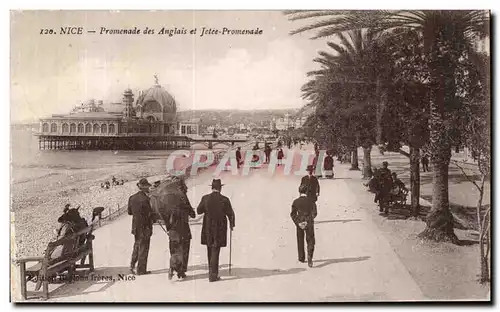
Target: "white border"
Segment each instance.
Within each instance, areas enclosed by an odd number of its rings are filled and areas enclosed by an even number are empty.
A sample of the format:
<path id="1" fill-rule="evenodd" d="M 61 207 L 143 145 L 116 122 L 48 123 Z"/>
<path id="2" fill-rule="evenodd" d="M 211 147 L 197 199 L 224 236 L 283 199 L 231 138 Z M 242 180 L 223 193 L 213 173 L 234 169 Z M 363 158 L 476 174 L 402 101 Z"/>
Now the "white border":
<path id="1" fill-rule="evenodd" d="M 448 1 L 422 0 L 411 2 L 379 0 L 375 1 L 321 1 L 313 0 L 273 2 L 266 0 L 257 0 L 244 2 L 238 1 L 222 1 L 218 0 L 202 1 L 185 0 L 167 1 L 117 1 L 111 4 L 96 0 L 78 1 L 18 1 L 8 6 L 7 1 L 2 1 L 2 20 L 1 37 L 3 44 L 1 50 L 2 69 L 3 107 L 9 109 L 10 70 L 9 66 L 10 40 L 10 15 L 9 10 L 26 9 L 49 9 L 53 10 L 68 9 L 99 9 L 104 10 L 133 9 L 138 10 L 157 9 L 168 9 L 239 10 L 247 9 L 260 10 L 305 9 L 399 9 L 403 8 L 410 9 L 492 9 L 493 14 L 498 14 L 498 8 L 500 1 L 487 0 L 479 1 L 462 0 Z M 1 190 L 2 199 L 5 204 L 3 208 L 4 220 L 9 220 L 10 200 L 9 190 L 10 182 L 10 176 L 5 173 L 10 171 L 10 134 L 10 109 L 9 113 L 0 115 L 1 120 L 0 145 L 2 149 L 1 160 L 6 170 L 9 163 L 8 171 L 4 171 Z M 3 277 L 1 286 L 6 288 L 1 293 L 5 295 L 10 294 L 9 271 L 9 259 L 6 255 L 1 258 L 3 270 L 0 271 Z M 6 225 L 4 235 L 1 235 L 1 250 L 8 253 L 9 245 L 10 227 Z M 160 309 L 176 310 L 180 308 L 184 310 L 194 308 L 188 307 L 168 306 Z M 443 310 L 442 306 L 434 307 L 421 307 L 427 311 Z M 261 310 L 276 309 L 276 306 L 267 307 L 255 306 Z M 343 310 L 347 307 L 336 306 L 327 308 L 338 310 Z M 496 23 L 493 34 L 498 33 L 498 19 Z M 493 120 L 499 120 L 498 108 Z M 90 309 L 99 310 L 109 306 L 95 307 Z M 493 90 L 498 90 L 497 80 Z M 11 309 L 14 307 L 11 303 L 7 308 Z M 407 305 L 401 305 L 398 309 L 407 307 Z M 3 304 L 8 302 L 4 296 Z M 497 187 L 493 194 L 498 194 Z M 499 143 L 495 139 L 496 147 Z M 499 267 L 494 263 L 495 269 Z M 497 154 L 497 149 L 492 153 Z M 70 309 L 75 309 L 74 304 Z M 306 310 L 311 308 L 301 307 Z M 387 307 L 377 307 L 383 309 Z"/>

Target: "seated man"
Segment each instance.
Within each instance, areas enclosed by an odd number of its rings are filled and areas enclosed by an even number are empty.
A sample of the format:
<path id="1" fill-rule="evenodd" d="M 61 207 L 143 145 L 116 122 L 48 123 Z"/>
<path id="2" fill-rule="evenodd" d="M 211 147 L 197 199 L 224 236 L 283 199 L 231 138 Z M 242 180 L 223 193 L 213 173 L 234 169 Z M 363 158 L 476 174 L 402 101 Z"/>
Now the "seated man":
<path id="1" fill-rule="evenodd" d="M 394 171 L 392 174 L 393 185 L 391 190 L 391 194 L 394 195 L 398 195 L 402 193 L 403 192 L 408 192 L 408 190 L 403 182 L 398 178 L 396 173 Z"/>

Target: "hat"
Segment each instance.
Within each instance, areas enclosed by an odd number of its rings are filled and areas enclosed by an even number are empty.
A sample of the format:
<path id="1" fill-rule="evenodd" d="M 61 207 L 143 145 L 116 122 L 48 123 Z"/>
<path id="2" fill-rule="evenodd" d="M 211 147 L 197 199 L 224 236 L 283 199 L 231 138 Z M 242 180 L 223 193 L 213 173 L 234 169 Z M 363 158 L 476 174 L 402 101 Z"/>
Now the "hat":
<path id="1" fill-rule="evenodd" d="M 314 166 L 312 165 L 308 165 L 307 167 L 307 171 L 314 171 Z"/>
<path id="2" fill-rule="evenodd" d="M 137 184 L 138 187 L 151 187 L 151 185 L 146 178 L 142 178 L 142 180 L 141 178 Z"/>
<path id="3" fill-rule="evenodd" d="M 213 179 L 212 184 L 210 186 L 213 188 L 215 188 L 223 186 L 225 184 L 222 184 L 220 179 Z"/>

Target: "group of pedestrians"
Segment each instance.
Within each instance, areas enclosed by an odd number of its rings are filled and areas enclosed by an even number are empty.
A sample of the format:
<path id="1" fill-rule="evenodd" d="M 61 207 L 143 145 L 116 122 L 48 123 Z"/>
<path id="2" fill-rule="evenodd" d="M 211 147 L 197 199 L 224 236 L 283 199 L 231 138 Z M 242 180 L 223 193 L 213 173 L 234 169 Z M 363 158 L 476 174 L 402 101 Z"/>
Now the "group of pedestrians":
<path id="1" fill-rule="evenodd" d="M 235 226 L 235 216 L 229 198 L 221 194 L 223 184 L 220 179 L 214 179 L 211 185 L 212 193 L 203 196 L 196 210 L 198 214 L 203 215 L 203 223 L 201 235 L 201 244 L 206 246 L 209 269 L 209 281 L 214 282 L 220 280 L 218 269 L 219 263 L 220 248 L 227 246 L 227 232 L 228 220 L 231 232 Z M 147 179 L 143 178 L 137 184 L 139 191 L 129 198 L 128 209 L 128 214 L 132 216 L 132 233 L 135 239 L 130 266 L 131 274 L 143 275 L 152 273 L 147 268 L 147 263 L 153 224 L 155 219 L 148 194 L 151 186 Z M 187 265 L 189 260 L 190 241 L 192 237 L 189 225 L 189 218 L 195 218 L 196 214 L 186 195 L 177 206 L 169 209 L 165 219 L 166 230 L 169 237 L 169 247 L 171 256 L 168 276 L 171 280 L 176 271 L 179 279 L 186 278 Z M 180 191 L 187 194 L 187 186 L 180 184 Z"/>
<path id="2" fill-rule="evenodd" d="M 388 167 L 388 162 L 384 161 L 381 168 L 373 170 L 373 177 L 364 185 L 368 186 L 369 190 L 375 194 L 374 202 L 379 204 L 379 211 L 387 215 L 389 211 L 389 202 L 392 200 L 390 199 L 408 192 L 408 190 L 403 182 L 398 178 L 397 173 L 391 171 Z"/>
<path id="3" fill-rule="evenodd" d="M 171 279 L 176 272 L 179 279 L 184 279 L 188 268 L 189 254 L 192 236 L 189 225 L 189 218 L 196 218 L 196 213 L 203 216 L 203 223 L 201 233 L 201 244 L 206 246 L 209 271 L 208 280 L 212 282 L 220 280 L 219 273 L 219 261 L 220 249 L 227 246 L 227 232 L 228 224 L 231 231 L 235 228 L 235 214 L 229 198 L 221 194 L 223 184 L 220 179 L 214 179 L 210 186 L 213 192 L 203 196 L 195 212 L 186 196 L 182 197 L 182 201 L 174 203 L 163 218 L 169 238 L 170 260 L 168 278 Z M 290 216 L 296 227 L 298 259 L 302 264 L 306 262 L 305 240 L 307 247 L 307 264 L 312 268 L 315 242 L 314 221 L 317 215 L 317 209 L 316 202 L 320 194 L 320 185 L 318 179 L 314 174 L 318 158 L 316 153 L 316 163 L 307 167 L 308 174 L 302 178 L 298 191 L 300 196 L 293 201 Z M 153 225 L 156 220 L 153 212 L 148 194 L 152 185 L 144 178 L 137 183 L 139 191 L 128 199 L 128 214 L 132 216 L 132 233 L 135 237 L 130 266 L 131 274 L 143 275 L 152 273 L 147 268 L 147 264 Z M 325 164 L 328 170 L 333 170 L 333 159 L 329 153 Z M 185 183 L 181 183 L 178 190 L 186 195 L 187 190 Z M 237 158 L 241 161 L 241 151 L 237 149 Z"/>

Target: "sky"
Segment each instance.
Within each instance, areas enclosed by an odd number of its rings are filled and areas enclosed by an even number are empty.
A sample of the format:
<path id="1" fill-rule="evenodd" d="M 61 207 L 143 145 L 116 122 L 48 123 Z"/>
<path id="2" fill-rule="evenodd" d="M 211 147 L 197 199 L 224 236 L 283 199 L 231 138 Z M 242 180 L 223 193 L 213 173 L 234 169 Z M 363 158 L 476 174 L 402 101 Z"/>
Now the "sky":
<path id="1" fill-rule="evenodd" d="M 318 67 L 312 60 L 320 50 L 326 50 L 326 39 L 310 40 L 313 32 L 290 36 L 290 31 L 303 25 L 303 21 L 290 22 L 280 11 L 16 11 L 11 13 L 11 122 L 32 120 L 55 113 L 66 113 L 80 103 L 92 98 L 106 103 L 121 102 L 123 91 L 130 86 L 136 96 L 139 90 L 147 89 L 154 84 L 154 75 L 158 76 L 160 84 L 176 98 L 179 110 L 196 109 L 239 109 L 300 108 L 306 103 L 301 97 L 300 87 L 308 80 L 306 73 Z M 163 27 L 190 30 L 197 27 L 197 35 L 112 35 L 98 34 L 102 26 L 108 29 L 135 28 L 143 30 L 147 27 L 157 32 Z M 200 35 L 202 27 L 221 29 L 225 27 L 232 29 L 262 29 L 262 35 Z M 41 29 L 53 29 L 57 32 L 64 26 L 84 27 L 84 35 L 40 34 Z M 96 30 L 94 34 L 85 31 Z"/>

